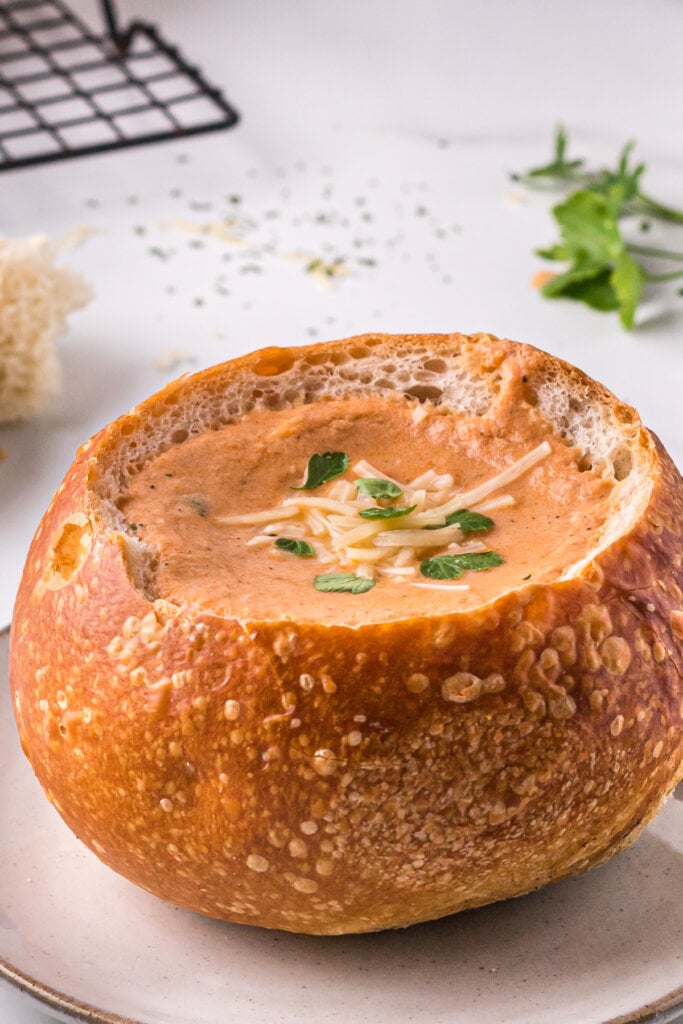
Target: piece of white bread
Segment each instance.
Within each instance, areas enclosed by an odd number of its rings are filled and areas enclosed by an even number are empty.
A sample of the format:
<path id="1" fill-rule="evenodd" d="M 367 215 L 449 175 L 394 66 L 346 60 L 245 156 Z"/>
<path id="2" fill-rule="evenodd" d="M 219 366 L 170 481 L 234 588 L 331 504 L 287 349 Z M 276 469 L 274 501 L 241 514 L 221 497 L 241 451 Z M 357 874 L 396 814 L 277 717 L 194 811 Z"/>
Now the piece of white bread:
<path id="1" fill-rule="evenodd" d="M 60 383 L 60 369 L 54 340 L 65 328 L 67 315 L 86 304 L 90 297 L 90 289 L 79 274 L 56 263 L 59 247 L 44 236 L 38 235 L 26 238 L 0 238 L 0 423 L 28 418 L 43 408 L 50 397 L 58 391 Z"/>
<path id="2" fill-rule="evenodd" d="M 79 837 L 110 867 L 168 901 L 226 920 L 303 932 L 334 934 L 406 925 L 519 894 L 601 863 L 634 839 L 683 775 L 683 481 L 663 448 L 630 408 L 575 368 L 535 349 L 490 337 L 454 335 L 371 336 L 297 349 L 268 349 L 176 381 L 93 437 L 78 453 L 39 528 L 28 556 L 11 630 L 10 679 L 21 742 L 48 797 Z M 339 394 L 379 396 L 391 392 L 477 414 L 482 431 L 496 436 L 498 404 L 524 403 L 580 449 L 581 458 L 613 480 L 619 506 L 587 557 L 547 583 L 522 582 L 475 607 L 432 605 L 418 614 L 368 621 L 352 628 L 337 620 L 298 620 L 287 607 L 280 616 L 239 618 L 210 605 L 155 595 L 155 552 L 131 535 L 116 504 L 147 459 L 204 431 L 217 430 L 255 408 L 305 407 Z"/>

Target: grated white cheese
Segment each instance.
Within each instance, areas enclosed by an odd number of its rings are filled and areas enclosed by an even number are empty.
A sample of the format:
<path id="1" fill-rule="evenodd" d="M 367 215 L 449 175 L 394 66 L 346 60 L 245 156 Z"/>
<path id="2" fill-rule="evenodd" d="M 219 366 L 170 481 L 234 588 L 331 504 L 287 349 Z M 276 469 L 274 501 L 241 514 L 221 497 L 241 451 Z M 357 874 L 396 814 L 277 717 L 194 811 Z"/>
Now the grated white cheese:
<path id="1" fill-rule="evenodd" d="M 472 510 L 482 514 L 498 510 L 502 508 L 511 507 L 515 505 L 515 499 L 510 495 L 504 495 L 473 506 Z"/>
<path id="2" fill-rule="evenodd" d="M 385 473 L 383 473 L 365 460 L 361 460 L 352 467 L 352 471 L 359 477 L 387 480 L 393 483 L 401 489 L 405 491 L 405 485 Z"/>
<path id="3" fill-rule="evenodd" d="M 278 534 L 306 539 L 312 546 L 319 561 L 370 579 L 384 578 L 388 581 L 439 590 L 466 591 L 470 586 L 450 582 L 416 581 L 420 562 L 438 549 L 450 554 L 486 551 L 488 546 L 479 539 L 470 539 L 457 525 L 441 526 L 450 513 L 466 507 L 482 513 L 512 506 L 515 502 L 511 495 L 488 496 L 495 491 L 517 479 L 551 453 L 551 445 L 545 441 L 506 469 L 469 491 L 457 492 L 452 475 L 428 470 L 407 484 L 394 479 L 362 459 L 351 468 L 355 476 L 392 481 L 403 493 L 399 503 L 388 507 L 400 508 L 417 505 L 419 509 L 409 515 L 369 520 L 361 518 L 358 513 L 377 504 L 371 496 L 358 492 L 354 484 L 347 479 L 336 479 L 323 494 L 288 496 L 279 508 L 218 518 L 223 525 L 261 525 L 262 531 L 245 543 L 251 546 L 272 543 Z M 426 530 L 430 525 L 438 525 L 440 529 Z"/>
<path id="4" fill-rule="evenodd" d="M 265 510 L 260 512 L 248 513 L 240 515 L 219 517 L 217 521 L 224 525 L 255 525 L 263 523 L 275 522 L 279 519 L 283 519 L 296 517 L 298 513 L 296 509 L 284 509 L 282 508 Z"/>
<path id="5" fill-rule="evenodd" d="M 402 578 L 413 577 L 415 576 L 417 571 L 414 566 L 398 567 L 389 566 L 381 569 L 379 571 L 382 576 Z M 410 556 L 414 557 L 411 551 Z"/>
<path id="6" fill-rule="evenodd" d="M 494 491 L 514 481 L 545 458 L 552 450 L 548 442 L 544 441 L 534 449 L 518 460 L 505 470 L 468 492 L 457 494 L 447 502 L 425 513 L 417 513 L 405 519 L 405 525 L 415 526 L 436 525 L 441 522 L 446 516 L 462 507 L 468 507 L 481 501 Z"/>
<path id="7" fill-rule="evenodd" d="M 251 538 L 245 542 L 247 547 L 253 547 L 262 546 L 266 544 L 273 544 L 273 535 L 260 534 Z"/>
<path id="8" fill-rule="evenodd" d="M 439 583 L 421 582 L 411 582 L 410 585 L 414 587 L 429 589 L 452 591 L 466 591 L 470 589 L 468 584 Z"/>
<path id="9" fill-rule="evenodd" d="M 458 526 L 452 526 L 433 531 L 405 529 L 385 530 L 377 535 L 374 543 L 379 546 L 419 548 L 436 547 L 441 548 L 462 537 L 462 532 Z"/>

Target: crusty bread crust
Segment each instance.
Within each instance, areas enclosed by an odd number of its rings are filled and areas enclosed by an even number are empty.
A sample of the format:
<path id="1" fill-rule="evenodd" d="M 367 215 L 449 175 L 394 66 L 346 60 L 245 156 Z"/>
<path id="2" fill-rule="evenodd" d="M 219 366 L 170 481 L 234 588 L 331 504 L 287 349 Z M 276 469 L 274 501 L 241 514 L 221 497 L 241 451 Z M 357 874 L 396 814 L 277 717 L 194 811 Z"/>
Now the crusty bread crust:
<path id="1" fill-rule="evenodd" d="M 47 795 L 76 834 L 109 866 L 162 898 L 220 919 L 327 935 L 402 926 L 522 893 L 600 863 L 633 840 L 683 775 L 683 703 L 682 480 L 660 443 L 642 427 L 636 413 L 579 371 L 535 349 L 488 337 L 380 335 L 294 350 L 269 349 L 179 380 L 98 434 L 80 450 L 39 527 L 27 560 L 12 627 L 10 678 L 22 744 Z M 353 627 L 286 621 L 237 621 L 154 597 L 154 554 L 121 530 L 114 502 L 131 472 L 167 445 L 241 415 L 252 401 L 314 401 L 345 379 L 350 391 L 400 389 L 463 409 L 480 402 L 482 419 L 495 424 L 495 393 L 513 388 L 581 449 L 587 461 L 622 481 L 623 509 L 584 564 L 553 585 L 524 586 L 472 611 Z M 416 351 L 435 377 L 400 383 L 399 371 Z M 370 381 L 340 374 L 348 358 L 376 366 Z M 486 686 L 494 674 L 506 685 Z M 464 368 L 456 381 L 452 359 Z"/>

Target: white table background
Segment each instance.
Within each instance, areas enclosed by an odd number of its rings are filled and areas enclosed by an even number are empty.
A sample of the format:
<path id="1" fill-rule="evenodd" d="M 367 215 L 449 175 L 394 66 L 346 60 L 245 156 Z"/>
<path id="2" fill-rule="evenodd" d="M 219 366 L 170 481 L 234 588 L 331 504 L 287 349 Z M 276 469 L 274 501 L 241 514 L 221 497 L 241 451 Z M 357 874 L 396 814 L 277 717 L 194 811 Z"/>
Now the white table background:
<path id="1" fill-rule="evenodd" d="M 1 175 L 1 228 L 8 236 L 43 232 L 56 238 L 86 226 L 94 233 L 65 258 L 92 283 L 96 296 L 60 343 L 65 386 L 46 412 L 29 424 L 0 427 L 0 444 L 8 457 L 0 465 L 0 626 L 8 621 L 29 538 L 78 445 L 100 426 L 184 370 L 197 369 L 259 346 L 299 344 L 373 330 L 414 331 L 484 330 L 530 342 L 577 363 L 639 409 L 683 465 L 683 300 L 665 288 L 641 311 L 638 331 L 624 334 L 616 320 L 571 303 L 542 301 L 529 283 L 542 264 L 531 251 L 555 238 L 548 195 L 528 193 L 508 181 L 508 173 L 548 158 L 554 126 L 561 119 L 571 132 L 572 150 L 598 164 L 613 162 L 626 139 L 637 139 L 639 156 L 648 162 L 647 191 L 683 207 L 682 61 L 683 5 L 679 0 L 492 0 L 476 3 L 459 0 L 232 0 L 164 0 L 120 0 L 121 14 L 148 17 L 222 88 L 242 114 L 242 124 L 228 132 Z M 0 1022 L 38 1024 L 47 1018 L 0 986 Z M 343 259 L 346 273 L 324 285 L 304 267 L 312 258 Z M 200 233 L 231 216 L 241 243 Z M 683 229 L 670 228 L 648 235 L 683 250 Z M 93 19 L 92 0 L 77 0 L 73 7 Z"/>

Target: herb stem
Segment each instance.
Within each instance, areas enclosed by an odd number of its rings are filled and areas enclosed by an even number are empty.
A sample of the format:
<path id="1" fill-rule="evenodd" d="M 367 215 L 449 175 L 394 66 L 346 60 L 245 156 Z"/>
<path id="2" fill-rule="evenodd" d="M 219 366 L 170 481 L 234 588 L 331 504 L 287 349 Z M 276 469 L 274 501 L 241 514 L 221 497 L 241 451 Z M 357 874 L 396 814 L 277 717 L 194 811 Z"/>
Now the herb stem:
<path id="1" fill-rule="evenodd" d="M 653 274 L 647 273 L 645 274 L 646 278 L 649 282 L 664 282 L 677 279 L 683 277 L 683 269 L 661 274 Z"/>
<path id="2" fill-rule="evenodd" d="M 642 202 L 649 212 L 664 220 L 676 223 L 683 223 L 683 211 L 677 210 L 660 203 L 649 196 L 639 191 L 636 197 Z"/>
<path id="3" fill-rule="evenodd" d="M 683 261 L 683 254 L 669 250 L 661 249 L 656 247 L 644 246 L 634 243 L 627 243 L 626 248 L 630 252 L 644 256 L 649 256 L 654 258 L 669 259 L 679 261 Z"/>

